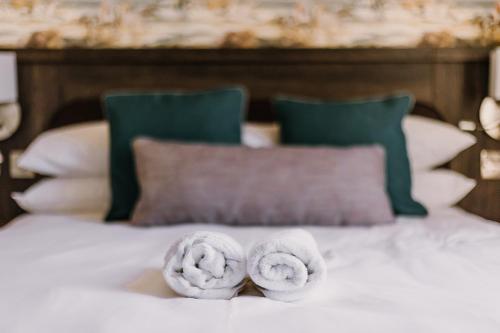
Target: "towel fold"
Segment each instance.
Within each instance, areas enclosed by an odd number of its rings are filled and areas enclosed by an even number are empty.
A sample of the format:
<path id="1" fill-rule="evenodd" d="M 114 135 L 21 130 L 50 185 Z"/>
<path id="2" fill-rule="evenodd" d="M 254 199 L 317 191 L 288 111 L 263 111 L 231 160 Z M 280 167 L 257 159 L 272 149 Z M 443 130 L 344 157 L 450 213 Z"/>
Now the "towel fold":
<path id="1" fill-rule="evenodd" d="M 247 260 L 247 268 L 249 276 L 261 291 L 269 298 L 282 301 L 294 301 L 304 298 L 320 285 L 326 279 L 326 267 L 325 262 L 318 249 L 316 242 L 310 233 L 301 229 L 295 229 L 271 235 L 268 239 L 260 241 L 251 247 Z"/>
<path id="2" fill-rule="evenodd" d="M 220 233 L 203 231 L 193 233 L 182 238 L 169 249 L 165 258 L 165 265 L 163 271 L 163 275 L 168 285 L 178 294 L 193 298 L 214 299 L 229 299 L 236 295 L 243 286 L 246 273 L 246 259 L 243 249 L 235 240 L 228 236 Z"/>

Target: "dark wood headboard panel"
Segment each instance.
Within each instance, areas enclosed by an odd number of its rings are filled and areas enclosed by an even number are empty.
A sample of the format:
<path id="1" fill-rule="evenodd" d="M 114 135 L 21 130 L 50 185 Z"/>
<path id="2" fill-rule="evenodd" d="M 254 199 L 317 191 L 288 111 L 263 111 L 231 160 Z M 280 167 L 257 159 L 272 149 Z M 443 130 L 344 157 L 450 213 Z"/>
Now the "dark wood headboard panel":
<path id="1" fill-rule="evenodd" d="M 77 123 L 101 120 L 105 119 L 105 116 L 102 103 L 101 98 L 97 97 L 92 98 L 78 99 L 64 105 L 55 112 L 48 123 L 48 128 L 55 128 Z M 267 123 L 276 121 L 276 116 L 272 107 L 270 98 L 260 100 L 250 100 L 248 104 L 246 118 L 248 122 L 263 123 Z M 437 109 L 430 105 L 417 100 L 411 114 L 419 115 L 430 118 L 440 120 L 444 120 L 443 116 Z"/>
<path id="2" fill-rule="evenodd" d="M 480 102 L 487 92 L 488 49 L 362 49 L 340 50 L 323 49 L 193 50 L 186 49 L 110 50 L 76 50 L 19 50 L 18 54 L 20 102 L 23 110 L 23 122 L 19 131 L 10 139 L 0 143 L 0 150 L 7 156 L 12 149 L 24 149 L 35 136 L 50 127 L 102 117 L 98 100 L 102 93 L 111 90 L 205 89 L 236 84 L 245 86 L 253 99 L 249 120 L 268 121 L 274 118 L 268 107 L 269 98 L 278 93 L 322 98 L 341 99 L 385 94 L 403 90 L 412 92 L 421 103 L 420 112 L 437 115 L 431 110 L 439 110 L 441 119 L 456 124 L 463 119 L 476 121 Z M 479 180 L 479 152 L 481 148 L 494 147 L 497 143 L 478 133 L 479 144 L 452 162 L 451 167 L 479 181 L 479 186 L 461 205 L 466 209 L 492 219 L 500 219 L 500 194 L 498 182 Z M 8 171 L 8 163 L 3 163 L 0 181 L 0 222 L 8 220 L 20 212 L 9 197 L 11 192 L 25 189 L 33 180 L 10 179 Z"/>

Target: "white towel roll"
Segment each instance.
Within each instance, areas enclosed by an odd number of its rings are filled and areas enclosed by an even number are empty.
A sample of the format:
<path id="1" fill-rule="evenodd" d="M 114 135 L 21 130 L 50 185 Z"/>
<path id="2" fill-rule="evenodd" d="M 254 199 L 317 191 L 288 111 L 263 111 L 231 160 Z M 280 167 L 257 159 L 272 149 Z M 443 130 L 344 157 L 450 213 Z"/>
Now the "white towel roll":
<path id="1" fill-rule="evenodd" d="M 271 235 L 268 239 L 260 241 L 251 248 L 248 255 L 247 268 L 250 277 L 260 290 L 269 298 L 282 301 L 293 301 L 302 299 L 323 283 L 326 277 L 326 267 L 325 262 L 318 249 L 315 241 L 311 234 L 301 229 L 295 229 Z"/>
<path id="2" fill-rule="evenodd" d="M 181 295 L 194 298 L 211 299 L 229 299 L 236 295 L 243 286 L 246 273 L 246 259 L 243 249 L 234 239 L 221 233 L 201 231 L 185 236 L 173 245 L 167 253 L 163 273 L 166 282 L 174 291 Z"/>

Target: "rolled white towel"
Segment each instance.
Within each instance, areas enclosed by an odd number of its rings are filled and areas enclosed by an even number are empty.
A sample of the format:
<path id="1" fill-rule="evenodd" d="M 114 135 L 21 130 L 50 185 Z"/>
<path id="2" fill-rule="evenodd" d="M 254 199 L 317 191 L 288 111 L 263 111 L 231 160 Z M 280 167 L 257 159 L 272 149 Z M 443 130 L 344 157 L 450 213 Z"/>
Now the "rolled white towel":
<path id="1" fill-rule="evenodd" d="M 303 298 L 322 283 L 326 277 L 326 267 L 325 262 L 318 249 L 316 242 L 310 233 L 300 228 L 273 234 L 268 239 L 260 241 L 250 248 L 247 261 L 247 268 L 249 276 L 261 291 L 269 298 L 282 301 L 295 301 Z"/>
<path id="2" fill-rule="evenodd" d="M 243 286 L 246 273 L 246 259 L 243 249 L 234 239 L 221 233 L 200 231 L 187 235 L 175 243 L 168 251 L 165 258 L 165 265 L 163 271 L 163 275 L 168 285 L 178 294 L 193 298 L 214 299 L 229 299 L 236 295 Z"/>

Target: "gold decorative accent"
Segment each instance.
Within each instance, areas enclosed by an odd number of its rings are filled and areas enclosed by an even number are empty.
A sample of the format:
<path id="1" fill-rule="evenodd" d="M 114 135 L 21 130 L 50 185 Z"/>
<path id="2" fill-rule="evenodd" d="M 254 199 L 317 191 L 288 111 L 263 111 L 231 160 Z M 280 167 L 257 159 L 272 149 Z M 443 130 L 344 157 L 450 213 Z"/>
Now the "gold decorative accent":
<path id="1" fill-rule="evenodd" d="M 442 31 L 425 33 L 422 37 L 418 46 L 421 47 L 434 47 L 438 48 L 455 47 L 458 43 L 457 39 L 453 34 L 446 30 Z"/>
<path id="2" fill-rule="evenodd" d="M 259 46 L 259 41 L 255 35 L 255 33 L 250 30 L 246 30 L 238 32 L 230 32 L 225 35 L 221 44 L 221 47 L 228 48 L 255 48 Z"/>
<path id="3" fill-rule="evenodd" d="M 64 47 L 64 42 L 59 32 L 56 30 L 50 29 L 52 30 L 48 30 L 35 32 L 31 35 L 26 44 L 26 48 L 43 48 L 56 49 Z"/>

